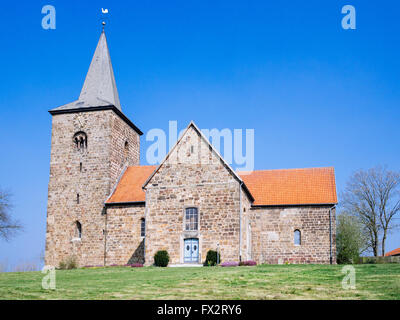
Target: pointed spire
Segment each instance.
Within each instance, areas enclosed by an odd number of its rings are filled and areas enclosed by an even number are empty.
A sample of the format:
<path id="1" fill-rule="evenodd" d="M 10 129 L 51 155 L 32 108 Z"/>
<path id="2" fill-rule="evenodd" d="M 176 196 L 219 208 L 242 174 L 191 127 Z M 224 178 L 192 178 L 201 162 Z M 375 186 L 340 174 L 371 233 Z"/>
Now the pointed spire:
<path id="1" fill-rule="evenodd" d="M 102 22 L 103 29 L 82 88 L 79 99 L 72 102 L 50 110 L 49 113 L 53 115 L 59 114 L 98 110 L 112 110 L 133 129 L 140 135 L 143 134 L 122 112 L 112 66 L 104 29 L 105 22 Z"/>
<path id="2" fill-rule="evenodd" d="M 96 106 L 113 105 L 121 110 L 119 98 L 115 80 L 108 47 L 104 30 L 104 23 L 103 25 L 103 29 L 93 57 L 79 97 L 79 101 L 84 102 L 84 106 Z"/>

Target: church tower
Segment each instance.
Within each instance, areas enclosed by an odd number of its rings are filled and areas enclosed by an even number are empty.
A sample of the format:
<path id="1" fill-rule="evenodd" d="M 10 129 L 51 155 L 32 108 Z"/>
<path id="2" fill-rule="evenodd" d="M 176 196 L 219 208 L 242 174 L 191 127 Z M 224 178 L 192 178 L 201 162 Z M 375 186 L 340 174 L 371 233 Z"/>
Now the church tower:
<path id="1" fill-rule="evenodd" d="M 50 175 L 48 190 L 47 224 L 45 261 L 46 265 L 58 266 L 62 262 L 74 256 L 80 266 L 89 265 L 103 265 L 106 245 L 106 214 L 104 214 L 104 203 L 124 169 L 131 165 L 139 165 L 140 151 L 140 137 L 142 133 L 122 112 L 105 34 L 103 29 L 78 100 L 51 110 L 52 120 Z"/>

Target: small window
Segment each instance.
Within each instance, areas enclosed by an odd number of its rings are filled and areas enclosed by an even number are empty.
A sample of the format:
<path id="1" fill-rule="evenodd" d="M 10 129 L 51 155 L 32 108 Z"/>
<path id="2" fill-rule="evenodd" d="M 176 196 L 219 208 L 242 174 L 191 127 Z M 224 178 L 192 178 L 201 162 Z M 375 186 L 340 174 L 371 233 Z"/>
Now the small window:
<path id="1" fill-rule="evenodd" d="M 145 220 L 143 217 L 141 220 L 141 237 L 145 237 Z"/>
<path id="2" fill-rule="evenodd" d="M 129 156 L 129 145 L 128 141 L 125 141 L 124 148 L 124 159 L 127 160 Z"/>
<path id="3" fill-rule="evenodd" d="M 80 162 L 80 172 L 82 172 L 82 166 L 83 168 L 82 162 Z"/>
<path id="4" fill-rule="evenodd" d="M 82 227 L 80 222 L 78 221 L 76 221 L 76 237 L 80 239 L 82 238 Z"/>
<path id="5" fill-rule="evenodd" d="M 78 192 L 76 200 L 77 204 L 81 203 L 80 202 L 80 196 Z"/>
<path id="6" fill-rule="evenodd" d="M 301 245 L 301 234 L 300 230 L 295 230 L 294 233 L 294 244 L 297 245 Z"/>
<path id="7" fill-rule="evenodd" d="M 74 134 L 73 140 L 76 150 L 83 150 L 87 149 L 87 137 L 86 133 L 80 131 Z"/>
<path id="8" fill-rule="evenodd" d="M 185 230 L 188 231 L 194 231 L 198 230 L 198 212 L 197 208 L 186 208 L 185 215 Z"/>

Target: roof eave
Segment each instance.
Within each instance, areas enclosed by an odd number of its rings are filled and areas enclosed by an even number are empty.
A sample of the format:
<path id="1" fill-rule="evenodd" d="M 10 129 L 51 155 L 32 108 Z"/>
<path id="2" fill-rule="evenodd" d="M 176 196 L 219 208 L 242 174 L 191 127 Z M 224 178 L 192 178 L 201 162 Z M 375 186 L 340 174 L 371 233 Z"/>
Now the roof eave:
<path id="1" fill-rule="evenodd" d="M 308 203 L 290 204 L 254 204 L 250 207 L 255 208 L 259 208 L 278 207 L 296 207 L 303 206 L 301 207 L 310 206 L 333 206 L 337 205 L 337 202 L 329 202 L 327 203 Z"/>
<path id="2" fill-rule="evenodd" d="M 105 205 L 106 207 L 117 206 L 131 206 L 141 204 L 145 204 L 145 201 L 128 201 L 126 202 L 106 202 Z"/>
<path id="3" fill-rule="evenodd" d="M 143 132 L 128 119 L 115 105 L 108 105 L 104 106 L 96 106 L 79 108 L 63 109 L 60 110 L 54 109 L 48 111 L 51 115 L 64 114 L 71 113 L 90 112 L 95 111 L 112 110 L 123 120 L 133 129 L 140 135 L 143 135 Z"/>

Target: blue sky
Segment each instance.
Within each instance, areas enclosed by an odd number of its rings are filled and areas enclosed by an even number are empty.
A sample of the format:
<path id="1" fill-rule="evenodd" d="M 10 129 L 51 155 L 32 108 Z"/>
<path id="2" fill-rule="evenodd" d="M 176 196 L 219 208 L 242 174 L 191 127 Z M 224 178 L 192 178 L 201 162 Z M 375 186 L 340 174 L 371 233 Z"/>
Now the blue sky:
<path id="1" fill-rule="evenodd" d="M 0 242 L 0 262 L 6 262 L 11 266 L 24 261 L 37 260 L 44 247 L 51 130 L 51 117 L 46 110 L 75 100 L 78 96 L 101 31 L 101 8 L 109 8 L 106 31 L 123 112 L 144 132 L 156 127 L 168 130 L 168 120 L 177 120 L 179 130 L 193 120 L 202 128 L 253 128 L 255 132 L 255 169 L 294 168 L 320 166 L 335 166 L 339 194 L 353 170 L 381 164 L 400 171 L 399 103 L 400 99 L 399 18 L 400 4 L 395 1 L 332 1 L 85 1 L 49 1 L 34 1 L 4 2 L 0 12 L 1 26 L 0 130 L 1 136 L 0 187 L 12 190 L 14 206 L 13 215 L 25 224 L 25 231 L 9 243 Z M 346 4 L 354 5 L 357 15 L 357 30 L 341 29 L 341 7 Z M 41 9 L 46 3 L 56 7 L 56 30 L 41 29 Z M 400 247 L 399 233 L 390 235 L 386 250 Z M 144 155 L 149 144 L 142 136 L 142 164 L 147 164 Z"/>

